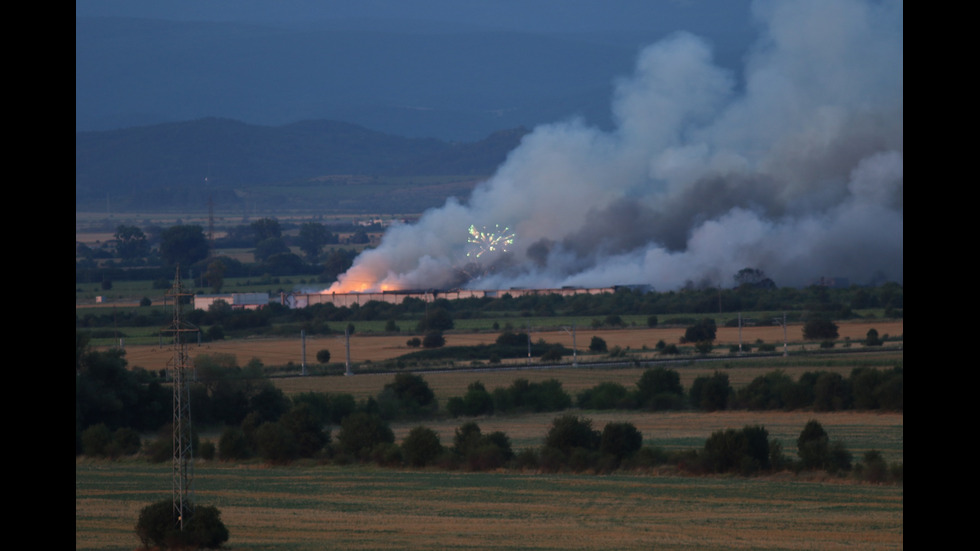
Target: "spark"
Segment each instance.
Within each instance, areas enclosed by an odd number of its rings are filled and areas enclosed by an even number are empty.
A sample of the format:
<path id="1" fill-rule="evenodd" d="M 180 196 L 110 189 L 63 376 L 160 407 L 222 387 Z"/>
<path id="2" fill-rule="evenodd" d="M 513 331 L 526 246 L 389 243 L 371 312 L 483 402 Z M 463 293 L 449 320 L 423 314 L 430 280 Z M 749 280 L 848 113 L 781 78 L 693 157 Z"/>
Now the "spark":
<path id="1" fill-rule="evenodd" d="M 496 253 L 503 253 L 508 252 L 509 248 L 514 242 L 515 237 L 508 227 L 502 228 L 496 224 L 492 230 L 485 226 L 481 230 L 476 228 L 475 225 L 471 225 L 468 231 L 469 235 L 468 239 L 469 249 L 466 256 L 478 259 L 485 255 Z"/>

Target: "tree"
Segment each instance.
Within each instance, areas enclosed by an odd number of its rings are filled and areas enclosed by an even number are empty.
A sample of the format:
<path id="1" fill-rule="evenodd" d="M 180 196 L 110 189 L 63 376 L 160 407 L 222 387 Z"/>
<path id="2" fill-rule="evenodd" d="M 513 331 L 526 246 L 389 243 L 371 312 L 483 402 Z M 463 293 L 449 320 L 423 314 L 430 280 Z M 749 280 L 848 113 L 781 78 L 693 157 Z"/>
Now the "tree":
<path id="1" fill-rule="evenodd" d="M 883 340 L 879 336 L 878 330 L 872 328 L 868 330 L 866 335 L 865 344 L 867 346 L 883 346 Z"/>
<path id="2" fill-rule="evenodd" d="M 803 330 L 803 338 L 809 340 L 832 340 L 837 339 L 839 335 L 838 330 L 838 326 L 831 320 L 824 318 L 816 318 L 808 320 L 804 325 Z"/>
<path id="3" fill-rule="evenodd" d="M 592 336 L 589 348 L 590 351 L 600 353 L 605 352 L 608 350 L 606 341 L 600 337 L 596 336 Z"/>
<path id="4" fill-rule="evenodd" d="M 331 357 L 330 351 L 326 349 L 320 349 L 316 354 L 316 358 L 317 362 L 323 364 L 329 364 Z"/>
<path id="5" fill-rule="evenodd" d="M 281 228 L 277 220 L 270 218 L 262 218 L 252 222 L 249 227 L 253 236 L 254 242 L 256 245 L 264 240 L 273 238 L 278 239 L 282 237 Z"/>
<path id="6" fill-rule="evenodd" d="M 706 441 L 703 455 L 705 467 L 712 472 L 730 472 L 735 471 L 744 474 L 749 474 L 761 470 L 766 470 L 770 468 L 770 444 L 768 438 L 768 432 L 761 426 L 747 426 L 740 430 L 730 429 L 715 432 Z"/>
<path id="7" fill-rule="evenodd" d="M 430 309 L 419 323 L 416 329 L 420 332 L 431 331 L 445 331 L 453 329 L 454 323 L 451 314 L 446 308 L 440 307 L 435 307 Z"/>
<path id="8" fill-rule="evenodd" d="M 545 442 L 545 447 L 559 450 L 567 456 L 576 448 L 587 450 L 598 450 L 601 440 L 601 434 L 593 429 L 591 420 L 572 415 L 566 415 L 554 419 L 551 427 L 546 435 Z"/>
<path id="9" fill-rule="evenodd" d="M 338 441 L 342 449 L 360 461 L 368 458 L 372 449 L 379 444 L 394 443 L 394 434 L 390 428 L 379 415 L 366 412 L 355 412 L 344 419 L 341 423 L 341 428 L 338 434 Z"/>
<path id="10" fill-rule="evenodd" d="M 149 246 L 147 238 L 143 231 L 139 227 L 135 226 L 119 225 L 116 230 L 114 237 L 116 241 L 116 253 L 119 258 L 126 260 L 130 260 L 146 256 L 149 252 Z"/>
<path id="11" fill-rule="evenodd" d="M 443 447 L 436 432 L 429 428 L 421 426 L 412 429 L 401 444 L 404 459 L 410 466 L 417 467 L 423 467 L 435 461 L 443 452 Z"/>
<path id="12" fill-rule="evenodd" d="M 324 225 L 314 222 L 308 222 L 301 225 L 298 236 L 298 244 L 302 252 L 306 255 L 308 260 L 313 261 L 319 256 L 324 246 L 336 240 L 330 231 Z"/>
<path id="13" fill-rule="evenodd" d="M 410 373 L 398 373 L 392 382 L 386 384 L 377 399 L 382 408 L 382 414 L 387 418 L 398 416 L 415 416 L 436 410 L 438 405 L 433 392 L 423 377 Z"/>
<path id="14" fill-rule="evenodd" d="M 207 281 L 211 288 L 213 293 L 220 293 L 223 286 L 224 275 L 226 271 L 226 267 L 223 261 L 219 259 L 216 259 L 208 264 L 208 268 L 204 275 L 204 279 Z"/>
<path id="15" fill-rule="evenodd" d="M 277 255 L 289 253 L 289 249 L 281 237 L 269 237 L 258 242 L 255 247 L 254 254 L 257 261 L 266 261 Z"/>
<path id="16" fill-rule="evenodd" d="M 438 348 L 444 346 L 446 341 L 441 331 L 431 330 L 425 334 L 421 342 L 421 346 L 425 348 Z"/>
<path id="17" fill-rule="evenodd" d="M 168 266 L 174 266 L 178 265 L 189 266 L 208 257 L 209 244 L 200 225 L 177 225 L 166 229 L 161 234 L 161 240 L 159 248 L 161 257 Z"/>
<path id="18" fill-rule="evenodd" d="M 776 285 L 771 279 L 766 276 L 765 272 L 759 269 L 746 267 L 742 269 L 733 276 L 737 288 L 775 289 Z"/>
<path id="19" fill-rule="evenodd" d="M 608 423 L 604 428 L 601 435 L 599 450 L 604 455 L 610 455 L 620 461 L 638 451 L 642 446 L 642 434 L 632 423 L 626 422 Z"/>
<path id="20" fill-rule="evenodd" d="M 814 420 L 810 420 L 805 426 L 797 440 L 798 454 L 801 461 L 801 466 L 805 469 L 818 469 L 825 468 L 829 463 L 830 451 L 829 436 L 818 421 Z"/>
<path id="21" fill-rule="evenodd" d="M 690 402 L 693 407 L 706 411 L 719 411 L 727 409 L 729 400 L 732 394 L 732 389 L 729 382 L 729 376 L 725 373 L 715 372 L 711 377 L 703 376 L 697 377 L 691 386 L 690 395 Z"/>
<path id="22" fill-rule="evenodd" d="M 136 534 L 144 546 L 148 549 L 151 545 L 162 548 L 183 548 L 192 549 L 202 547 L 212 549 L 220 548 L 229 538 L 229 532 L 220 518 L 220 512 L 216 507 L 199 505 L 194 508 L 193 515 L 183 523 L 183 530 L 177 529 L 173 513 L 173 501 L 168 499 L 154 503 L 143 508 L 140 513 L 136 526 Z"/>
<path id="23" fill-rule="evenodd" d="M 679 373 L 674 370 L 661 367 L 645 370 L 637 384 L 637 403 L 644 407 L 654 410 L 679 409 L 683 402 L 683 389 L 680 383 Z"/>
<path id="24" fill-rule="evenodd" d="M 688 343 L 711 342 L 715 340 L 717 327 L 713 318 L 703 318 L 694 324 L 686 329 L 682 342 Z"/>

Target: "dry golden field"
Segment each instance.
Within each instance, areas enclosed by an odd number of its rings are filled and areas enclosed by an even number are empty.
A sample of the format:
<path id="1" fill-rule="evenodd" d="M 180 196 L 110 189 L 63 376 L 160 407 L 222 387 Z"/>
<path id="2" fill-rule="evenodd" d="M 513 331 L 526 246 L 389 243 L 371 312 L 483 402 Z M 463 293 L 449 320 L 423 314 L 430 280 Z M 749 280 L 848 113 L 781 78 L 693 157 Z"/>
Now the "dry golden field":
<path id="1" fill-rule="evenodd" d="M 687 477 L 641 474 L 608 475 L 552 475 L 518 472 L 489 473 L 418 471 L 356 467 L 304 466 L 280 467 L 203 463 L 196 468 L 196 502 L 217 507 L 231 535 L 225 549 L 248 551 L 349 549 L 358 550 L 447 549 L 569 551 L 621 549 L 681 551 L 706 550 L 886 550 L 903 548 L 903 489 L 899 486 L 836 483 L 783 476 L 749 479 L 738 477 Z M 129 551 L 140 546 L 133 529 L 141 507 L 169 497 L 170 465 L 76 461 L 76 550 Z"/>
<path id="2" fill-rule="evenodd" d="M 303 344 L 300 337 L 287 339 L 271 338 L 242 339 L 191 345 L 189 353 L 193 357 L 199 354 L 226 353 L 235 355 L 239 365 L 243 365 L 253 358 L 258 358 L 265 365 L 284 365 L 291 362 L 299 366 L 303 363 Z M 684 332 L 684 328 L 637 328 L 633 329 L 579 329 L 576 333 L 576 346 L 580 353 L 587 351 L 591 336 L 598 336 L 604 339 L 610 348 L 617 346 L 637 351 L 646 347 L 651 350 L 659 340 L 669 343 L 678 343 Z M 353 335 L 350 340 L 351 362 L 356 363 L 385 361 L 413 351 L 406 343 L 411 334 L 393 336 Z M 903 336 L 903 320 L 839 322 L 840 338 L 858 342 L 864 339 L 869 328 L 876 328 L 881 335 Z M 172 355 L 169 346 L 131 345 L 126 347 L 128 361 L 130 365 L 152 370 L 165 369 Z M 345 357 L 345 345 L 343 336 L 306 337 L 306 363 L 315 363 L 316 350 L 325 349 L 331 351 L 331 362 L 343 362 Z M 748 327 L 741 330 L 741 342 L 750 344 L 760 340 L 766 343 L 783 345 L 783 331 L 781 327 Z M 471 345 L 492 343 L 497 337 L 497 333 L 450 333 L 446 335 L 447 345 Z M 551 332 L 532 332 L 532 339 L 562 344 L 572 348 L 572 335 L 563 331 Z M 718 327 L 716 345 L 738 344 L 739 340 L 739 328 Z M 790 325 L 787 329 L 787 338 L 793 350 L 798 350 L 802 339 L 802 325 Z"/>

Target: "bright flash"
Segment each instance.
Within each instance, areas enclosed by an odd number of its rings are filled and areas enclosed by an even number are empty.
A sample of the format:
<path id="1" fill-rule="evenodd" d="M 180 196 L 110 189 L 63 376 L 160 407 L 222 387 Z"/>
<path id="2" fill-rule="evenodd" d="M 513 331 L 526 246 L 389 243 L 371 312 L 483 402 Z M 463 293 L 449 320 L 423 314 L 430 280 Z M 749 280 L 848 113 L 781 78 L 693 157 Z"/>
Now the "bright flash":
<path id="1" fill-rule="evenodd" d="M 478 258 L 489 254 L 507 252 L 510 246 L 513 245 L 515 236 L 507 227 L 502 228 L 498 225 L 495 225 L 492 230 L 485 226 L 481 229 L 477 229 L 475 225 L 471 225 L 468 231 L 469 235 L 468 239 L 469 249 L 467 252 L 467 257 Z"/>

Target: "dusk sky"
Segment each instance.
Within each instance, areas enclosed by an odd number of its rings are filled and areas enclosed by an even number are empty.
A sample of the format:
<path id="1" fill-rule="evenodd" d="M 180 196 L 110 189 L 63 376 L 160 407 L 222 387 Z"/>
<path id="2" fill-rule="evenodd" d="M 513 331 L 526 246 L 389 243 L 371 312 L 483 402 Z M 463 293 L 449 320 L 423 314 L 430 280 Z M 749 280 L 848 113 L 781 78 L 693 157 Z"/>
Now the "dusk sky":
<path id="1" fill-rule="evenodd" d="M 343 290 L 467 286 L 479 288 L 646 285 L 665 291 L 691 284 L 731 286 L 733 274 L 746 266 L 764 270 L 779 285 L 804 285 L 820 277 L 841 277 L 858 284 L 903 280 L 903 3 L 853 0 L 801 1 L 459 1 L 379 2 L 342 2 L 76 2 L 76 130 L 92 130 L 218 115 L 267 126 L 314 118 L 336 118 L 392 133 L 474 141 L 494 130 L 522 125 L 532 130 L 502 166 L 467 199 L 426 212 L 418 223 L 390 229 L 379 247 L 360 256 L 336 288 Z M 512 250 L 473 269 L 464 255 L 469 226 L 508 227 L 516 234 Z"/>

